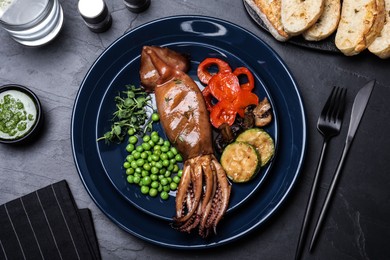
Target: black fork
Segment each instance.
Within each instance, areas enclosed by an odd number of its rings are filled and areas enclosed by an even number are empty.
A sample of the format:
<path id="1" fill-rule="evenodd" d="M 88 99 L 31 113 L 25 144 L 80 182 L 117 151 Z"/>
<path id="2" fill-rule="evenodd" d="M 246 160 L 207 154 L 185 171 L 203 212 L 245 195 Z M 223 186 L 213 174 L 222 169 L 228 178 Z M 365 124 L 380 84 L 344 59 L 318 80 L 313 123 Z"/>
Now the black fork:
<path id="1" fill-rule="evenodd" d="M 340 133 L 343 118 L 345 103 L 346 93 L 346 89 L 338 87 L 334 87 L 320 115 L 318 120 L 317 127 L 318 131 L 323 135 L 323 144 L 317 168 L 311 189 L 309 199 L 306 208 L 305 215 L 303 220 L 300 234 L 296 252 L 295 259 L 300 259 L 304 245 L 304 241 L 306 237 L 309 224 L 309 220 L 312 214 L 313 204 L 317 192 L 319 176 L 321 171 L 326 149 L 330 139 Z"/>

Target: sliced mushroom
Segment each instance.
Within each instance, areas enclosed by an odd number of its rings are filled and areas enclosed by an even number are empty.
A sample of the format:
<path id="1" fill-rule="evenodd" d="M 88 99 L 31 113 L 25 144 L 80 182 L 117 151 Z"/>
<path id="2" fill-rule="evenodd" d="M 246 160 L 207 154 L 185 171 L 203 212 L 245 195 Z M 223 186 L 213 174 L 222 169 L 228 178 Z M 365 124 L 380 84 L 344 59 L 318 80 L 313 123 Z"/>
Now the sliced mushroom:
<path id="1" fill-rule="evenodd" d="M 271 106 L 267 98 L 265 97 L 256 107 L 253 111 L 253 114 L 255 118 L 255 125 L 259 127 L 262 127 L 270 123 L 272 120 Z"/>

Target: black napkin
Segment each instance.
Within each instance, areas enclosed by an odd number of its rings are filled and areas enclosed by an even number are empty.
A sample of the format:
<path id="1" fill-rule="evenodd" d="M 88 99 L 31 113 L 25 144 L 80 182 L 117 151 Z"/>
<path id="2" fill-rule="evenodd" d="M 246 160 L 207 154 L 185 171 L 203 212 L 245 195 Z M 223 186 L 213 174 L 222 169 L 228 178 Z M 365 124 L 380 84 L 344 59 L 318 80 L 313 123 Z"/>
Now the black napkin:
<path id="1" fill-rule="evenodd" d="M 11 201 L 0 206 L 0 259 L 101 259 L 99 248 L 94 228 L 91 214 L 89 209 L 78 209 L 68 185 L 66 181 L 63 180 Z"/>

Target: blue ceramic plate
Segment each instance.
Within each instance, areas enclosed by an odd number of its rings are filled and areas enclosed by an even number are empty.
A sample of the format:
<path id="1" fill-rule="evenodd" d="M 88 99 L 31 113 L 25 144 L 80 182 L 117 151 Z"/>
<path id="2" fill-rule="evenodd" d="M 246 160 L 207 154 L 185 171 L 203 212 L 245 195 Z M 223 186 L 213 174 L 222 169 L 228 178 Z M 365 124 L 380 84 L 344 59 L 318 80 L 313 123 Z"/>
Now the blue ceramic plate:
<path id="1" fill-rule="evenodd" d="M 228 22 L 213 18 L 197 16 L 175 16 L 154 21 L 134 29 L 120 38 L 104 51 L 91 68 L 82 83 L 74 105 L 71 130 L 73 155 L 80 176 L 87 190 L 100 209 L 113 221 L 126 231 L 144 240 L 167 247 L 182 248 L 202 248 L 221 245 L 241 237 L 266 221 L 282 203 L 293 186 L 300 171 L 306 146 L 306 126 L 303 105 L 295 82 L 284 64 L 274 51 L 254 35 L 242 28 Z M 171 228 L 169 222 L 173 213 L 174 197 L 165 202 L 139 195 L 139 189 L 127 184 L 121 166 L 126 155 L 125 144 L 108 146 L 103 143 L 97 143 L 96 139 L 109 129 L 109 120 L 114 109 L 113 98 L 126 84 L 139 84 L 139 61 L 141 50 L 143 45 L 156 45 L 165 46 L 190 55 L 192 63 L 191 77 L 195 78 L 195 69 L 198 63 L 206 57 L 215 56 L 228 60 L 232 67 L 247 66 L 256 76 L 256 93 L 261 97 L 267 96 L 271 99 L 275 116 L 280 115 L 267 130 L 277 141 L 277 155 L 271 164 L 259 174 L 258 178 L 247 187 L 234 185 L 230 209 L 240 205 L 240 210 L 229 210 L 225 217 L 218 227 L 218 234 L 206 241 L 193 234 L 181 233 Z M 151 209 L 149 205 L 153 205 L 158 209 Z"/>

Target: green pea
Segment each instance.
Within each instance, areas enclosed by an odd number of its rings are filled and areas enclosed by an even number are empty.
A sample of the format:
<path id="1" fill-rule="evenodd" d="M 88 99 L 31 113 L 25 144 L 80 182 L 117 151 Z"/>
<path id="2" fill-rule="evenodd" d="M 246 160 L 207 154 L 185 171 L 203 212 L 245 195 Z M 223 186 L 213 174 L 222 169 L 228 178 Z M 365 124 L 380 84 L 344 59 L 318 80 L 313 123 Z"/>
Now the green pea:
<path id="1" fill-rule="evenodd" d="M 173 153 L 174 155 L 178 154 L 178 150 L 174 147 L 171 147 L 170 149 Z"/>
<path id="2" fill-rule="evenodd" d="M 167 159 L 166 159 L 162 161 L 162 165 L 165 167 L 168 167 L 170 165 L 170 161 Z"/>
<path id="3" fill-rule="evenodd" d="M 159 121 L 160 118 L 158 113 L 153 113 L 151 116 L 152 121 L 155 122 Z"/>
<path id="4" fill-rule="evenodd" d="M 156 167 L 160 169 L 164 167 L 163 166 L 162 162 L 158 161 L 156 163 Z"/>
<path id="5" fill-rule="evenodd" d="M 181 178 L 177 175 L 173 177 L 173 182 L 177 184 L 179 183 Z"/>
<path id="6" fill-rule="evenodd" d="M 160 138 L 158 135 L 158 133 L 153 135 L 153 132 L 151 136 L 151 142 L 152 140 L 154 144 L 158 143 L 158 142 Z"/>
<path id="7" fill-rule="evenodd" d="M 134 135 L 133 135 L 129 137 L 128 142 L 132 144 L 136 144 L 138 141 L 138 137 Z"/>
<path id="8" fill-rule="evenodd" d="M 175 191 L 177 188 L 177 183 L 173 182 L 171 182 L 170 185 L 170 190 Z"/>
<path id="9" fill-rule="evenodd" d="M 128 175 L 127 178 L 127 182 L 132 184 L 133 182 L 134 184 L 134 176 L 132 175 Z"/>
<path id="10" fill-rule="evenodd" d="M 156 154 L 152 154 L 154 155 L 151 155 L 153 161 L 155 161 L 155 162 L 159 161 L 159 156 Z"/>
<path id="11" fill-rule="evenodd" d="M 169 184 L 168 181 L 168 179 L 166 178 L 164 178 L 160 180 L 161 185 L 163 185 L 164 186 Z"/>
<path id="12" fill-rule="evenodd" d="M 160 154 L 160 159 L 163 160 L 167 160 L 168 158 L 168 157 L 167 153 L 164 153 Z"/>
<path id="13" fill-rule="evenodd" d="M 149 163 L 144 163 L 143 165 L 143 169 L 147 171 L 150 171 L 151 169 L 151 167 Z"/>
<path id="14" fill-rule="evenodd" d="M 133 128 L 129 128 L 128 131 L 128 135 L 131 136 L 135 134 L 135 129 Z"/>
<path id="15" fill-rule="evenodd" d="M 168 185 L 164 186 L 163 187 L 163 191 L 168 192 L 170 191 L 170 186 Z"/>
<path id="16" fill-rule="evenodd" d="M 153 174 L 157 174 L 159 171 L 160 170 L 156 167 L 155 166 L 151 167 L 151 173 Z"/>
<path id="17" fill-rule="evenodd" d="M 178 162 L 182 162 L 183 160 L 182 156 L 180 154 L 176 154 L 175 156 L 175 160 Z"/>
<path id="18" fill-rule="evenodd" d="M 163 190 L 160 194 L 161 199 L 166 200 L 170 197 L 169 196 L 168 192 L 164 191 Z"/>
<path id="19" fill-rule="evenodd" d="M 149 143 L 145 142 L 146 143 L 142 143 L 142 147 L 144 151 L 147 151 L 151 149 L 151 147 Z"/>
<path id="20" fill-rule="evenodd" d="M 144 135 L 143 137 L 143 141 L 146 142 L 147 142 L 152 138 L 148 135 Z"/>
<path id="21" fill-rule="evenodd" d="M 136 169 L 138 166 L 136 161 L 133 161 L 130 163 L 132 168 Z"/>
<path id="22" fill-rule="evenodd" d="M 136 162 L 138 166 L 143 166 L 145 162 L 144 159 L 140 158 L 136 161 Z"/>
<path id="23" fill-rule="evenodd" d="M 130 168 L 131 166 L 131 164 L 127 161 L 126 161 L 123 163 L 123 167 L 126 169 Z"/>
<path id="24" fill-rule="evenodd" d="M 139 176 L 135 176 L 134 174 L 133 182 L 138 184 L 140 181 L 141 180 Z"/>
<path id="25" fill-rule="evenodd" d="M 142 144 L 141 146 L 137 146 L 136 149 L 137 151 L 141 153 L 142 152 L 144 151 L 143 146 L 142 148 Z"/>
<path id="26" fill-rule="evenodd" d="M 153 141 L 154 140 L 149 140 L 147 143 L 149 144 L 151 148 L 153 148 L 155 144 Z"/>
<path id="27" fill-rule="evenodd" d="M 141 186 L 141 193 L 144 194 L 148 194 L 149 192 L 149 187 L 147 186 L 143 186 L 145 185 Z"/>
<path id="28" fill-rule="evenodd" d="M 159 184 L 159 182 L 155 180 L 153 181 L 152 181 L 150 186 L 153 188 L 158 188 Z"/>
<path id="29" fill-rule="evenodd" d="M 169 159 L 171 159 L 175 157 L 175 156 L 171 150 L 166 153 Z"/>
<path id="30" fill-rule="evenodd" d="M 177 174 L 178 177 L 181 177 L 182 175 L 183 170 L 180 169 Z"/>
<path id="31" fill-rule="evenodd" d="M 148 186 L 150 185 L 152 181 L 150 177 L 148 176 L 144 176 L 142 179 L 142 184 Z"/>
<path id="32" fill-rule="evenodd" d="M 179 171 L 179 166 L 178 165 L 174 165 L 173 170 L 172 171 L 176 173 Z"/>
<path id="33" fill-rule="evenodd" d="M 132 154 L 134 158 L 134 159 L 139 160 L 137 159 L 141 158 L 141 152 L 137 151 L 136 151 Z"/>
<path id="34" fill-rule="evenodd" d="M 154 197 L 156 197 L 158 194 L 158 190 L 155 188 L 150 188 L 149 191 L 149 196 Z"/>
<path id="35" fill-rule="evenodd" d="M 155 174 L 151 174 L 150 176 L 152 180 L 152 181 L 156 181 L 158 180 L 158 176 Z M 157 182 L 157 183 L 158 183 L 159 182 Z"/>
<path id="36" fill-rule="evenodd" d="M 158 144 L 162 146 L 163 145 L 165 140 L 161 137 L 160 136 L 158 143 Z"/>
<path id="37" fill-rule="evenodd" d="M 130 162 L 134 160 L 134 156 L 132 155 L 128 155 L 126 158 L 127 161 Z"/>
<path id="38" fill-rule="evenodd" d="M 135 147 L 134 146 L 133 144 L 128 144 L 126 147 L 126 151 L 130 153 L 131 152 L 133 151 Z"/>
<path id="39" fill-rule="evenodd" d="M 126 170 L 126 174 L 129 175 L 134 174 L 135 170 L 133 168 L 129 168 L 127 169 Z"/>

